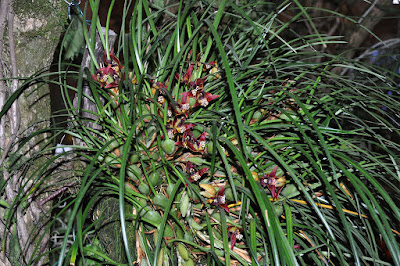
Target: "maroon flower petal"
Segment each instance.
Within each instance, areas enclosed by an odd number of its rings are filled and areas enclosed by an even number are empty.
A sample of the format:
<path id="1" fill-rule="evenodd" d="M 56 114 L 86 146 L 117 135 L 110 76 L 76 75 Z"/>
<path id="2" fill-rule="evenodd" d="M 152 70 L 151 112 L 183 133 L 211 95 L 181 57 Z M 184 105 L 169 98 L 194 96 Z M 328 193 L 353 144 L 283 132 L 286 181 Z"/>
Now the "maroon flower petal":
<path id="1" fill-rule="evenodd" d="M 99 81 L 97 75 L 91 74 L 93 80 L 95 81 Z"/>
<path id="2" fill-rule="evenodd" d="M 215 99 L 219 97 L 219 95 L 213 95 L 210 93 L 206 92 L 204 96 L 207 100 L 209 102 L 210 102 Z"/>
<path id="3" fill-rule="evenodd" d="M 276 197 L 273 199 L 278 199 L 280 193 L 283 189 L 283 186 L 279 188 L 276 193 Z"/>
<path id="4" fill-rule="evenodd" d="M 267 186 L 271 193 L 273 199 L 275 199 L 276 194 L 275 187 L 276 189 L 275 185 L 269 185 Z"/>
<path id="5" fill-rule="evenodd" d="M 195 82 L 196 87 L 199 87 L 196 89 L 200 89 L 202 90 L 204 85 L 205 79 L 204 77 L 204 79 L 200 78 L 196 79 L 196 84 Z"/>
<path id="6" fill-rule="evenodd" d="M 223 208 L 228 214 L 230 213 L 229 208 L 227 204 L 227 203 L 223 204 L 218 205 Z"/>
<path id="7" fill-rule="evenodd" d="M 186 167 L 186 172 L 190 172 L 190 168 L 191 170 L 194 166 L 192 162 L 188 161 L 187 160 Z"/>
<path id="8" fill-rule="evenodd" d="M 119 83 L 118 83 L 114 81 L 115 82 L 110 83 L 106 83 L 106 84 L 105 88 L 108 89 L 113 88 L 117 88 L 119 85 Z"/>
<path id="9" fill-rule="evenodd" d="M 224 187 L 223 185 L 217 193 L 217 196 L 221 197 L 224 196 Z"/>
<path id="10" fill-rule="evenodd" d="M 199 141 L 205 141 L 206 139 L 206 134 L 208 133 L 204 132 L 200 135 Z"/>
<path id="11" fill-rule="evenodd" d="M 190 129 L 194 127 L 194 124 L 190 124 L 192 123 L 184 125 L 186 129 L 186 130 Z"/>
<path id="12" fill-rule="evenodd" d="M 267 178 L 275 178 L 278 166 L 275 166 L 273 170 L 268 174 L 265 174 L 264 177 Z"/>
<path id="13" fill-rule="evenodd" d="M 181 103 L 184 101 L 185 104 L 187 102 L 187 98 L 192 97 L 193 99 L 193 96 L 191 92 L 189 91 L 188 91 L 181 93 L 182 97 L 182 99 Z"/>
<path id="14" fill-rule="evenodd" d="M 175 143 L 176 146 L 184 147 L 184 145 L 182 141 L 178 141 L 176 142 Z"/>
<path id="15" fill-rule="evenodd" d="M 205 168 L 200 169 L 198 172 L 200 176 L 201 176 L 206 173 L 209 169 L 209 167 L 205 167 Z"/>
<path id="16" fill-rule="evenodd" d="M 188 84 L 190 81 L 192 74 L 194 66 L 193 64 L 190 64 L 188 69 L 184 75 L 183 78 L 183 83 Z"/>
<path id="17" fill-rule="evenodd" d="M 236 242 L 236 238 L 237 240 L 235 232 L 231 234 L 231 242 L 230 240 L 231 244 L 231 248 L 232 250 Z"/>
<path id="18" fill-rule="evenodd" d="M 192 140 L 193 141 L 187 142 L 187 146 L 190 150 L 194 152 L 198 152 L 200 150 L 198 149 L 199 147 L 196 141 Z"/>

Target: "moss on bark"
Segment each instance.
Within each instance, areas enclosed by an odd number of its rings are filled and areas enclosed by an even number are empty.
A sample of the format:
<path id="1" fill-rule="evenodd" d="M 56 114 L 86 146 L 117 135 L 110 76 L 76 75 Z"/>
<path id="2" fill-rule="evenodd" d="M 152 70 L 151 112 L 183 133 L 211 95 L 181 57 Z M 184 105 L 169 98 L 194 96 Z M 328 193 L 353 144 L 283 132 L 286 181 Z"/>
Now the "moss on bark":
<path id="1" fill-rule="evenodd" d="M 13 5 L 15 14 L 14 31 L 14 36 L 16 44 L 16 57 L 19 77 L 29 77 L 40 71 L 48 69 L 53 60 L 53 55 L 59 41 L 60 36 L 64 29 L 63 22 L 65 22 L 67 17 L 67 4 L 62 0 L 35 0 L 31 1 L 19 0 L 14 0 Z M 24 137 L 27 137 L 32 131 L 50 126 L 48 119 L 51 113 L 49 91 L 47 84 L 31 87 L 25 90 L 23 97 L 20 97 L 19 101 L 21 109 L 21 130 L 27 130 Z M 37 144 L 42 142 L 44 136 L 37 137 L 30 142 L 29 149 L 36 153 L 39 147 Z"/>
<path id="2" fill-rule="evenodd" d="M 31 1 L 21 0 L 13 0 L 13 5 L 14 17 L 13 34 L 15 42 L 16 64 L 18 72 L 18 77 L 24 80 L 34 75 L 40 71 L 47 71 L 53 60 L 53 55 L 63 31 L 63 23 L 67 17 L 67 4 L 62 0 L 35 0 Z M 31 138 L 31 133 L 49 127 L 50 123 L 49 119 L 50 115 L 50 101 L 48 84 L 35 82 L 36 85 L 29 86 L 25 89 L 23 95 L 18 98 L 20 109 L 21 122 L 19 129 L 19 140 L 29 138 L 29 142 L 24 145 L 18 152 L 28 156 L 33 155 L 40 149 L 48 135 L 41 133 Z M 43 239 L 39 238 L 44 234 L 44 226 L 47 219 L 40 210 L 21 205 L 17 208 L 24 208 L 24 213 L 26 213 L 23 218 L 29 232 L 31 232 L 32 242 L 34 246 L 42 244 Z M 25 167 L 18 168 L 13 174 L 18 175 L 19 183 L 22 189 L 27 190 L 36 178 L 31 176 L 37 168 L 43 165 L 44 159 L 31 161 L 36 165 L 30 166 L 28 173 L 17 172 Z M 10 51 L 7 39 L 10 37 L 5 35 L 3 51 L 0 51 L 4 68 L 7 73 L 11 73 L 11 66 Z M 21 258 L 16 244 L 10 241 L 9 249 L 13 251 L 10 254 L 11 257 Z M 38 263 L 44 263 L 45 259 Z M 24 179 L 24 175 L 29 178 Z M 7 119 L 4 115 L 3 119 Z M 11 240 L 14 240 L 11 235 Z"/>

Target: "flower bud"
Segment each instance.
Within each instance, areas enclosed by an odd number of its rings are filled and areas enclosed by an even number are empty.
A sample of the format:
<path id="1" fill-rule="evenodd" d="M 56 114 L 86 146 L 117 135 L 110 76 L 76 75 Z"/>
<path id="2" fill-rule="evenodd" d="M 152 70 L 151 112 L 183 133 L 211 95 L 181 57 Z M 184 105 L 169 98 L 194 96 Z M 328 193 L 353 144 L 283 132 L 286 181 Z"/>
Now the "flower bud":
<path id="1" fill-rule="evenodd" d="M 165 208 L 168 202 L 168 199 L 162 194 L 157 194 L 153 199 L 153 203 L 158 206 L 162 208 L 162 209 L 166 209 Z"/>
<path id="2" fill-rule="evenodd" d="M 146 212 L 143 217 L 144 218 L 155 224 L 157 227 L 161 222 L 162 218 L 161 215 L 157 212 L 153 210 L 149 210 L 151 211 Z"/>
<path id="3" fill-rule="evenodd" d="M 160 185 L 162 181 L 160 177 L 160 174 L 157 172 L 156 171 L 152 172 L 149 176 L 149 180 L 152 186 L 158 186 Z"/>

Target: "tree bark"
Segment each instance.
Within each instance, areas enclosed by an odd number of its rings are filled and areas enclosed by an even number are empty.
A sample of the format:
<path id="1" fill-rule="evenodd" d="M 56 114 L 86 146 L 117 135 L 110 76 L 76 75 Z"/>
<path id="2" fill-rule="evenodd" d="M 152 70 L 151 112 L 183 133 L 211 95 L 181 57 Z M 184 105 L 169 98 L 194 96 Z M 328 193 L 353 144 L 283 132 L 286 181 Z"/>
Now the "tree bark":
<path id="1" fill-rule="evenodd" d="M 392 0 L 375 0 L 368 9 L 364 12 L 363 16 L 359 19 L 357 27 L 351 34 L 347 39 L 349 48 L 353 48 L 349 52 L 344 55 L 348 58 L 353 58 L 356 51 L 364 41 L 370 33 L 368 30 L 372 31 L 378 22 L 385 16 L 386 12 L 384 9 L 386 7 L 392 6 Z"/>
<path id="2" fill-rule="evenodd" d="M 24 265 L 34 265 L 30 260 L 44 252 L 48 238 L 42 228 L 44 214 L 34 200 L 30 198 L 25 200 L 29 207 L 22 208 L 19 204 L 32 187 L 32 181 L 25 178 L 25 170 L 28 165 L 11 163 L 15 158 L 23 158 L 27 160 L 38 152 L 48 136 L 47 134 L 39 134 L 31 138 L 31 132 L 50 127 L 50 105 L 49 90 L 45 83 L 38 85 L 26 85 L 23 91 L 13 102 L 11 106 L 6 105 L 7 101 L 21 86 L 26 77 L 30 77 L 41 71 L 48 69 L 53 59 L 53 54 L 58 43 L 62 29 L 62 18 L 66 21 L 67 6 L 63 0 L 34 0 L 30 1 L 20 0 L 0 0 L 0 146 L 0 174 L 6 182 L 5 193 L 0 196 L 10 207 L 6 209 L 2 208 L 0 212 L 0 237 L 6 244 L 5 249 L 0 252 L 0 265 L 14 265 L 18 263 Z M 6 214 L 13 214 L 13 220 L 6 221 Z M 44 264 L 43 257 L 34 264 Z M 25 139 L 30 140 L 22 146 L 20 142 Z M 35 254 L 34 250 L 35 246 L 39 247 Z M 39 236 L 44 236 L 41 240 Z"/>

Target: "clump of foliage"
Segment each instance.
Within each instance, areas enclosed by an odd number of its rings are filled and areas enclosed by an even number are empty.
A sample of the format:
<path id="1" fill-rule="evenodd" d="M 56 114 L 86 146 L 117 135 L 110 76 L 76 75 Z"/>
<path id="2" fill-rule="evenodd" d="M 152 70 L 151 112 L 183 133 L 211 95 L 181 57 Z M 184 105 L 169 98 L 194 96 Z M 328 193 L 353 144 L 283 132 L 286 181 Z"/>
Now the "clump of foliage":
<path id="1" fill-rule="evenodd" d="M 340 41 L 336 38 L 318 33 L 289 40 L 283 36 L 293 22 L 302 16 L 308 19 L 307 12 L 297 1 L 283 1 L 279 5 L 260 1 L 237 3 L 242 1 L 182 1 L 176 4 L 178 10 L 175 14 L 167 7 L 146 1 L 136 1 L 129 26 L 129 34 L 120 36 L 118 48 L 106 52 L 104 62 L 93 62 L 89 76 L 80 71 L 80 80 L 86 78 L 93 96 L 82 95 L 82 83 L 77 84 L 78 97 L 88 97 L 96 107 L 94 123 L 102 127 L 88 127 L 68 98 L 72 124 L 65 132 L 80 140 L 85 146 L 74 146 L 74 153 L 87 163 L 79 172 L 80 178 L 75 196 L 67 198 L 62 212 L 70 211 L 63 244 L 57 250 L 59 266 L 65 260 L 88 265 L 98 263 L 114 264 L 139 262 L 143 265 L 192 265 L 199 263 L 206 265 L 261 265 L 383 264 L 400 264 L 399 233 L 400 210 L 394 198 L 399 194 L 399 129 L 392 121 L 399 98 L 385 92 L 399 90 L 394 80 L 380 75 L 373 67 L 317 52 L 314 47 Z M 276 15 L 290 9 L 296 15 L 288 23 L 281 22 Z M 340 76 L 331 71 L 336 67 L 353 69 L 351 76 Z M 111 236 L 102 229 L 111 224 L 116 224 L 118 229 Z M 115 204 L 103 209 L 102 202 L 110 198 Z M 96 10 L 100 1 L 91 1 L 92 10 Z M 391 257 L 383 256 L 383 242 Z M 76 236 L 71 244 L 67 242 L 72 231 Z M 91 25 L 98 25 L 95 13 Z M 108 47 L 107 36 L 103 36 L 104 46 Z M 94 45 L 84 33 L 89 47 Z M 130 3 L 126 1 L 125 18 Z"/>

